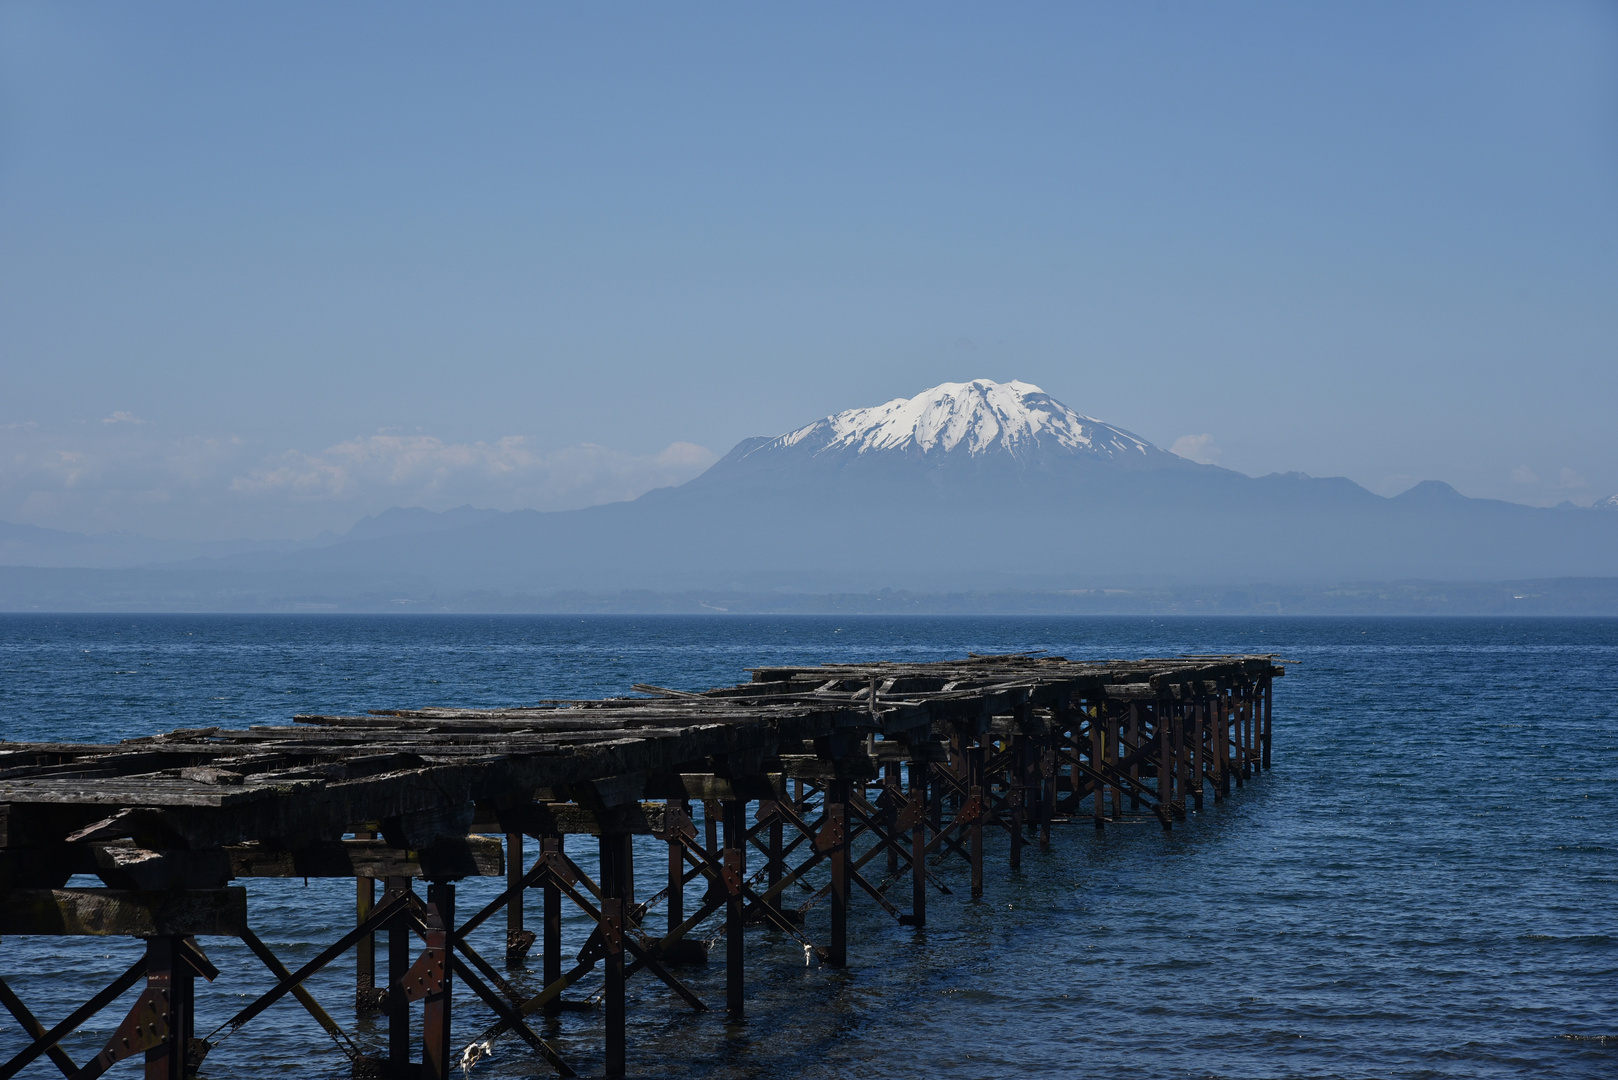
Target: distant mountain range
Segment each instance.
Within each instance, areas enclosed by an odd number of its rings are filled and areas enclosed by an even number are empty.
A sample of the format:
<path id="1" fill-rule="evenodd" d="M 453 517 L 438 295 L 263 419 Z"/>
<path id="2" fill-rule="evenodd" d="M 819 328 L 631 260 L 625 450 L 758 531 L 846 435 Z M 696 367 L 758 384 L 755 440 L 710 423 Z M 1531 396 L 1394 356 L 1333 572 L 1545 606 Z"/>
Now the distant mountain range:
<path id="1" fill-rule="evenodd" d="M 138 605 L 187 595 L 210 607 L 305 607 L 433 604 L 483 595 L 497 609 L 513 597 L 718 589 L 749 593 L 846 593 L 887 588 L 933 592 L 1197 587 L 1260 582 L 1292 584 L 1408 580 L 1471 581 L 1618 576 L 1618 496 L 1593 509 L 1544 509 L 1467 497 L 1434 480 L 1387 499 L 1346 480 L 1287 473 L 1256 478 L 1180 457 L 1122 429 L 1077 413 L 1030 384 L 981 381 L 942 384 L 911 398 L 836 414 L 780 436 L 744 440 L 699 478 L 628 501 L 566 512 L 394 509 L 361 522 L 347 533 L 298 543 L 163 546 L 133 537 L 94 537 L 0 525 L 0 561 L 16 567 L 142 568 L 136 577 L 39 575 L 10 570 L 0 575 L 0 607 Z"/>

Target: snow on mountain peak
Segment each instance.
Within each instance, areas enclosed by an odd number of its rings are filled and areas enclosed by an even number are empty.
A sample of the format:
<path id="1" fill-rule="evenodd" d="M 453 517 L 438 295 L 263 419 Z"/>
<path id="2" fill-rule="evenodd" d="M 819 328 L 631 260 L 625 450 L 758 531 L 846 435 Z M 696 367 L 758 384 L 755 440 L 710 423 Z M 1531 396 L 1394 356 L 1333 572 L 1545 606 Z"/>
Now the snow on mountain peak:
<path id="1" fill-rule="evenodd" d="M 1157 456 L 1164 452 L 1132 434 L 1076 412 L 1047 395 L 1037 386 L 1019 381 L 999 383 L 979 378 L 967 383 L 943 383 L 909 399 L 900 398 L 869 408 L 850 410 L 830 416 L 773 440 L 758 450 L 783 450 L 797 446 L 813 454 L 899 452 L 929 456 L 959 452 L 972 456 L 1001 452 L 1024 458 L 1039 452 L 1110 458 Z"/>

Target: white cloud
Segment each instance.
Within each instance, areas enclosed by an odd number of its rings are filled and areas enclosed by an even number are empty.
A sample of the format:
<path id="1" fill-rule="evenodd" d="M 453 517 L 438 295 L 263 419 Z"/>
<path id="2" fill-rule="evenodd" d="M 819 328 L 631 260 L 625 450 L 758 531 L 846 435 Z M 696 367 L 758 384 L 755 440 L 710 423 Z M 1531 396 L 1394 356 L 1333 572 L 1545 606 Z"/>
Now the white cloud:
<path id="1" fill-rule="evenodd" d="M 1560 471 L 1559 484 L 1560 488 L 1568 490 L 1583 488 L 1588 486 L 1588 481 L 1571 468 L 1563 467 Z"/>
<path id="2" fill-rule="evenodd" d="M 1518 466 L 1510 470 L 1509 475 L 1512 481 L 1519 484 L 1536 484 L 1540 482 L 1538 475 L 1526 466 Z"/>
<path id="3" fill-rule="evenodd" d="M 350 439 L 313 452 L 294 449 L 270 452 L 235 435 L 166 437 L 152 426 L 123 422 L 47 431 L 15 425 L 0 428 L 0 519 L 84 532 L 125 530 L 151 536 L 203 539 L 306 536 L 325 530 L 344 531 L 358 518 L 398 505 L 444 509 L 469 503 L 484 508 L 560 510 L 634 498 L 653 488 L 684 483 L 711 465 L 718 456 L 704 447 L 679 441 L 654 454 L 635 454 L 587 443 L 542 452 L 521 435 L 459 444 L 426 434 L 399 434 L 396 430 Z"/>
<path id="4" fill-rule="evenodd" d="M 124 423 L 136 425 L 144 424 L 145 422 L 130 412 L 119 410 L 99 421 L 103 424 L 115 424 Z"/>
<path id="5" fill-rule="evenodd" d="M 243 496 L 279 495 L 305 499 L 360 502 L 380 496 L 414 505 L 457 504 L 469 501 L 504 509 L 522 508 L 561 509 L 632 498 L 653 488 L 681 483 L 697 475 L 717 458 L 713 452 L 691 443 L 675 443 L 654 455 L 635 455 L 592 444 L 581 444 L 547 452 L 535 451 L 523 436 L 510 436 L 490 442 L 451 443 L 429 435 L 376 434 L 339 443 L 313 454 L 290 450 L 264 466 L 231 479 L 228 490 Z"/>
<path id="6" fill-rule="evenodd" d="M 1194 434 L 1178 437 L 1170 448 L 1172 453 L 1190 460 L 1205 464 L 1212 464 L 1217 461 L 1221 453 L 1210 434 Z"/>

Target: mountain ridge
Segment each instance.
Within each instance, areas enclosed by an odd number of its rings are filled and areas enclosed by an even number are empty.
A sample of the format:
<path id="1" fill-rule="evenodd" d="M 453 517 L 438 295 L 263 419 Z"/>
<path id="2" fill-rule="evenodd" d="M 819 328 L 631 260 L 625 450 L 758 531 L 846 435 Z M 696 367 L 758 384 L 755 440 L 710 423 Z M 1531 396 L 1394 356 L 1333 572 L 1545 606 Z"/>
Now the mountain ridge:
<path id="1" fill-rule="evenodd" d="M 1098 588 L 1121 583 L 1198 586 L 1259 580 L 1293 583 L 1405 579 L 1464 580 L 1618 576 L 1618 514 L 1576 513 L 1466 497 L 1440 481 L 1425 481 L 1390 499 L 1344 478 L 1285 473 L 1256 477 L 1179 457 L 1113 425 L 1077 413 L 1029 383 L 977 380 L 934 387 L 914 397 L 831 415 L 781 435 L 744 438 L 702 475 L 678 487 L 655 489 L 633 500 L 562 512 L 395 509 L 364 519 L 335 542 L 292 551 L 254 550 L 189 561 L 187 573 L 239 575 L 272 592 L 306 598 L 361 587 L 408 596 L 709 589 L 816 591 Z"/>

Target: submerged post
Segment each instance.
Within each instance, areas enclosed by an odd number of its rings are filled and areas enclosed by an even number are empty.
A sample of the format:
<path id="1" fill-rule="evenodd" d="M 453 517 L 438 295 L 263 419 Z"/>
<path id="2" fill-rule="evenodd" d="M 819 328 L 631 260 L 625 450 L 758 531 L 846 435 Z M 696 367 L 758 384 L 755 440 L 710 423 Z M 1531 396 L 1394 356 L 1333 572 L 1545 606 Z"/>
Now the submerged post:
<path id="1" fill-rule="evenodd" d="M 1090 748 L 1091 762 L 1097 778 L 1093 779 L 1093 824 L 1098 831 L 1105 828 L 1105 791 L 1099 777 L 1104 774 L 1105 760 L 1104 741 L 1105 737 L 1102 728 L 1103 704 L 1098 701 L 1092 708 L 1089 721 L 1090 731 Z"/>
<path id="2" fill-rule="evenodd" d="M 405 996 L 404 979 L 411 966 L 411 939 L 409 926 L 402 914 L 391 918 L 387 924 L 388 970 L 388 983 L 385 1001 L 388 1035 L 388 1053 L 389 1071 L 401 1074 L 409 1070 L 411 1061 L 410 1001 Z M 390 877 L 385 880 L 384 899 L 412 891 L 412 880 L 407 877 Z"/>
<path id="3" fill-rule="evenodd" d="M 724 829 L 723 871 L 727 896 L 726 931 L 726 964 L 727 1010 L 732 1019 L 741 1019 L 744 1014 L 745 980 L 745 938 L 743 882 L 746 878 L 746 838 L 745 801 L 733 799 L 723 803 Z"/>
<path id="4" fill-rule="evenodd" d="M 783 875 L 784 821 L 777 801 L 771 800 L 766 803 L 761 801 L 759 812 L 761 816 L 767 812 L 769 820 L 768 831 L 768 861 L 766 882 L 767 890 L 774 890 L 779 884 Z M 769 906 L 777 912 L 781 910 L 780 896 L 778 892 L 768 902 Z"/>
<path id="5" fill-rule="evenodd" d="M 379 1002 L 375 984 L 375 935 L 367 934 L 356 943 L 355 1011 L 364 1011 L 376 1008 Z M 362 924 L 370 914 L 375 902 L 375 878 L 361 876 L 356 878 L 356 925 Z M 367 839 L 371 834 L 357 831 L 356 838 Z"/>
<path id="6" fill-rule="evenodd" d="M 544 986 L 554 985 L 561 977 L 561 890 L 553 879 L 547 875 L 543 891 L 543 948 L 542 965 Z M 563 850 L 561 836 L 546 836 L 541 839 L 542 855 L 559 860 Z M 543 1005 L 544 1016 L 555 1016 L 560 1014 L 560 994 Z"/>
<path id="7" fill-rule="evenodd" d="M 1011 736 L 1010 761 L 1008 772 L 1008 815 L 1010 820 L 1009 868 L 1014 874 L 1021 870 L 1021 854 L 1023 845 L 1024 801 L 1026 794 L 1026 736 L 1019 733 Z"/>
<path id="8" fill-rule="evenodd" d="M 900 776 L 901 766 L 896 762 L 890 762 L 883 767 L 883 790 L 885 807 L 882 814 L 882 826 L 891 834 L 894 830 L 898 814 L 896 797 L 901 791 Z M 897 875 L 899 870 L 899 851 L 891 845 L 886 848 L 887 873 L 891 877 Z"/>
<path id="9" fill-rule="evenodd" d="M 667 926 L 671 931 L 684 921 L 684 880 L 685 870 L 682 844 L 679 837 L 672 833 L 672 822 L 674 818 L 689 819 L 690 803 L 688 799 L 671 799 L 666 801 L 666 811 L 671 823 L 671 837 L 668 843 L 668 873 Z"/>
<path id="10" fill-rule="evenodd" d="M 909 764 L 910 791 L 909 812 L 913 820 L 911 835 L 912 902 L 911 921 L 916 926 L 925 926 L 926 912 L 926 843 L 928 798 L 927 761 L 913 758 Z"/>
<path id="11" fill-rule="evenodd" d="M 1231 764 L 1237 789 L 1243 789 L 1247 773 L 1247 754 L 1246 721 L 1249 705 L 1245 688 L 1241 688 L 1233 692 L 1235 707 L 1233 715 L 1234 744 L 1232 750 L 1233 760 Z"/>
<path id="12" fill-rule="evenodd" d="M 424 998 L 423 1021 L 423 1077 L 427 1080 L 449 1080 L 454 1061 L 452 1046 L 452 971 L 449 936 L 455 925 L 454 899 L 456 886 L 450 881 L 434 881 L 429 883 L 424 955 L 428 963 L 429 979 L 436 978 L 437 986 L 430 985 Z"/>
<path id="13" fill-rule="evenodd" d="M 146 954 L 147 988 L 145 998 L 154 1013 L 151 1023 L 161 1031 L 161 1041 L 145 1051 L 145 1080 L 187 1080 L 187 1054 L 193 1026 L 194 975 L 179 954 L 180 938 L 159 935 L 148 940 Z"/>
<path id="14" fill-rule="evenodd" d="M 510 894 L 506 907 L 506 962 L 508 966 L 516 966 L 522 962 L 533 942 L 533 936 L 524 929 L 524 891 L 522 884 L 526 869 L 524 855 L 524 835 L 520 832 L 511 832 L 506 834 L 507 850 L 506 883 Z"/>
<path id="15" fill-rule="evenodd" d="M 1272 718 L 1273 677 L 1267 674 L 1263 678 L 1261 686 L 1263 705 L 1262 763 L 1263 769 L 1268 770 L 1271 766 Z"/>
<path id="16" fill-rule="evenodd" d="M 1193 705 L 1193 730 L 1191 744 L 1191 763 L 1189 772 L 1195 808 L 1200 811 L 1203 807 L 1204 783 L 1204 753 L 1205 717 L 1207 706 L 1207 697 L 1198 697 Z"/>
<path id="17" fill-rule="evenodd" d="M 849 895 L 847 828 L 847 804 L 850 794 L 850 782 L 845 779 L 833 779 L 827 789 L 826 820 L 831 878 L 831 935 L 828 959 L 829 966 L 844 967 L 847 963 L 847 922 Z"/>
<path id="18" fill-rule="evenodd" d="M 605 1073 L 610 1078 L 624 1077 L 626 1070 L 626 1022 L 624 936 L 628 928 L 628 897 L 632 889 L 631 836 L 625 833 L 610 832 L 604 829 L 599 840 L 600 862 L 599 885 L 602 890 L 600 931 L 605 949 L 603 1004 L 605 1024 Z"/>
<path id="19" fill-rule="evenodd" d="M 1039 750 L 1038 771 L 1040 782 L 1040 832 L 1039 836 L 1040 850 L 1046 852 L 1050 851 L 1053 819 L 1055 815 L 1057 774 L 1057 736 L 1053 733 L 1046 736 Z"/>
<path id="20" fill-rule="evenodd" d="M 1165 814 L 1164 823 L 1166 828 L 1171 827 L 1175 799 L 1173 769 L 1174 757 L 1171 728 L 1172 707 L 1167 700 L 1159 698 L 1156 703 L 1154 712 L 1159 753 L 1158 760 L 1158 798 Z"/>
<path id="21" fill-rule="evenodd" d="M 971 895 L 975 900 L 983 895 L 983 874 L 984 852 L 983 818 L 985 813 L 984 760 L 984 749 L 980 741 L 975 741 L 966 751 L 968 783 L 968 803 L 973 815 L 970 822 Z"/>
<path id="22" fill-rule="evenodd" d="M 605 1036 L 604 1071 L 608 1079 L 625 1077 L 627 1053 L 626 1032 L 625 971 L 623 955 L 623 937 L 625 925 L 625 905 L 621 898 L 609 896 L 602 899 L 600 927 L 605 947 L 603 1000 Z"/>

